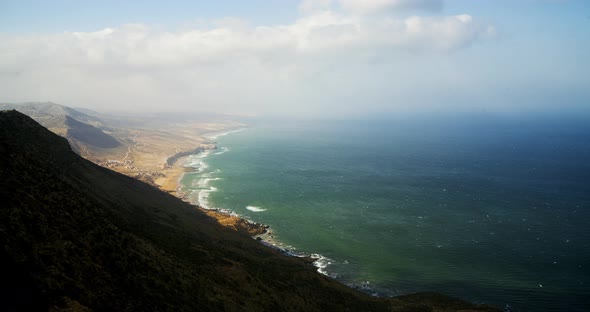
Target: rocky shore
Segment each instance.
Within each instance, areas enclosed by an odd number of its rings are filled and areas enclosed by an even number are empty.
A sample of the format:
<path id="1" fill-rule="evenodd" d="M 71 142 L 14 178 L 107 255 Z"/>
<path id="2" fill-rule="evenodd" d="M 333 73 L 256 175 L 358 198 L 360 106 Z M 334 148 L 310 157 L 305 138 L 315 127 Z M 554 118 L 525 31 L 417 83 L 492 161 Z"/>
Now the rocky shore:
<path id="1" fill-rule="evenodd" d="M 244 219 L 240 217 L 224 211 L 215 209 L 206 209 L 199 207 L 201 210 L 211 217 L 215 218 L 220 224 L 224 226 L 232 229 L 238 232 L 244 233 L 254 237 L 255 236 L 266 234 L 268 233 L 269 226 L 259 223 L 254 222 Z"/>
<path id="2" fill-rule="evenodd" d="M 273 236 L 268 225 L 251 221 L 243 218 L 236 214 L 222 209 L 208 209 L 195 204 L 195 207 L 214 219 L 220 224 L 235 231 L 248 235 L 266 245 L 277 249 L 307 264 L 313 265 L 319 258 L 308 255 L 296 255 L 291 253 L 287 250 L 282 248 L 273 240 Z M 217 145 L 210 148 L 202 147 L 195 148 L 195 150 L 177 153 L 167 159 L 168 167 L 162 170 L 166 176 L 166 182 L 156 185 L 161 189 L 181 199 L 186 202 L 189 202 L 188 195 L 180 191 L 181 187 L 180 180 L 185 172 L 190 172 L 194 169 L 184 167 L 178 163 L 181 158 L 202 153 L 210 149 L 216 149 Z"/>
<path id="3" fill-rule="evenodd" d="M 192 150 L 180 152 L 179 152 L 167 158 L 166 163 L 167 166 L 172 166 L 178 160 L 183 157 L 199 154 L 203 152 L 208 149 L 214 149 L 217 147 L 209 148 L 201 146 L 200 146 Z"/>

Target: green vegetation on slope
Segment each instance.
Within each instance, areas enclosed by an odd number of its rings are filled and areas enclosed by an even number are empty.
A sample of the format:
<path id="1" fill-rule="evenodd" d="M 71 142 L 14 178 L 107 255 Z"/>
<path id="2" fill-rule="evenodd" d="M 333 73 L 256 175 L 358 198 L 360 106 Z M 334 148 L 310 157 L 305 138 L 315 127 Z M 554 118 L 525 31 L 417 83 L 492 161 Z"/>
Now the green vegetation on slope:
<path id="1" fill-rule="evenodd" d="M 3 264 L 0 268 L 0 310 L 84 309 L 116 311 L 341 311 L 431 311 L 464 310 L 477 308 L 465 302 L 434 294 L 422 294 L 390 299 L 374 298 L 346 287 L 315 272 L 314 268 L 296 258 L 288 257 L 242 234 L 224 228 L 189 204 L 144 183 L 97 166 L 72 152 L 66 140 L 45 129 L 28 117 L 15 111 L 0 112 L 0 258 Z"/>

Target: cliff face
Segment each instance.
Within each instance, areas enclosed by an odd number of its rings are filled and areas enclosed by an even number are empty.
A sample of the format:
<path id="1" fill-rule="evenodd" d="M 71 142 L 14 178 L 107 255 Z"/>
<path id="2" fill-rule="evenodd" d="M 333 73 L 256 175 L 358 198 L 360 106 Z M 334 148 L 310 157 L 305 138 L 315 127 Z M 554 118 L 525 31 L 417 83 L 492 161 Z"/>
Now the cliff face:
<path id="1" fill-rule="evenodd" d="M 57 310 L 64 309 L 178 311 L 373 311 L 451 310 L 476 308 L 470 304 L 442 296 L 405 297 L 390 299 L 373 298 L 348 288 L 317 273 L 313 267 L 258 243 L 250 237 L 224 228 L 192 206 L 147 184 L 97 166 L 72 152 L 66 140 L 50 132 L 28 117 L 15 111 L 2 111 L 0 115 L 0 240 L 0 310 Z"/>

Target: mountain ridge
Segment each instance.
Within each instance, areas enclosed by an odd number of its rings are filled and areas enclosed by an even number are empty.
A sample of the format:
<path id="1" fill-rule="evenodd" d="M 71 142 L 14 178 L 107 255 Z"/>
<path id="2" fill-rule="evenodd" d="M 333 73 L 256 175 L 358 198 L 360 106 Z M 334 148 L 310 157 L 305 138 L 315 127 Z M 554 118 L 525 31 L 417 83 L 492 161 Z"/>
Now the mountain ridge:
<path id="1" fill-rule="evenodd" d="M 112 136 L 106 133 L 100 128 L 105 128 L 104 122 L 99 118 L 76 110 L 72 108 L 51 102 L 28 102 L 24 103 L 0 103 L 0 110 L 14 109 L 24 114 L 29 116 L 42 125 L 57 134 L 66 137 L 77 152 L 86 148 L 112 149 L 121 146 L 120 142 Z"/>

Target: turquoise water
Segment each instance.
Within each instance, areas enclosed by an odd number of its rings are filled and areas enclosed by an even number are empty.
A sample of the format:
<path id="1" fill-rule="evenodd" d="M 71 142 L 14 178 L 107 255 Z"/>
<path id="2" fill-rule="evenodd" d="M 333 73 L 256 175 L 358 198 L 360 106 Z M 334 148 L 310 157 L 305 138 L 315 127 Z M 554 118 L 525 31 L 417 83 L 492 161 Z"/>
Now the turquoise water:
<path id="1" fill-rule="evenodd" d="M 186 175 L 181 182 L 192 199 L 210 207 L 227 209 L 254 221 L 270 225 L 274 239 L 284 247 L 298 252 L 321 255 L 320 267 L 322 272 L 350 285 L 378 295 L 396 295 L 419 291 L 436 291 L 478 302 L 503 306 L 508 303 L 517 311 L 587 311 L 590 306 L 586 297 L 590 292 L 590 182 L 590 157 L 589 128 L 582 123 L 553 120 L 522 121 L 487 117 L 462 120 L 424 119 L 396 121 L 303 122 L 265 124 L 260 122 L 245 130 L 217 138 L 219 149 L 206 156 L 192 157 L 188 164 L 200 170 Z"/>

